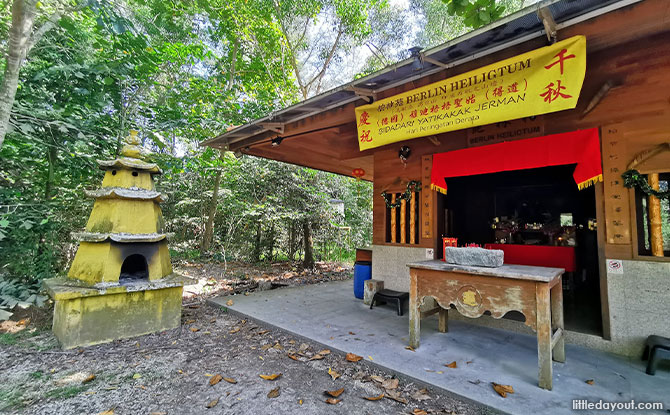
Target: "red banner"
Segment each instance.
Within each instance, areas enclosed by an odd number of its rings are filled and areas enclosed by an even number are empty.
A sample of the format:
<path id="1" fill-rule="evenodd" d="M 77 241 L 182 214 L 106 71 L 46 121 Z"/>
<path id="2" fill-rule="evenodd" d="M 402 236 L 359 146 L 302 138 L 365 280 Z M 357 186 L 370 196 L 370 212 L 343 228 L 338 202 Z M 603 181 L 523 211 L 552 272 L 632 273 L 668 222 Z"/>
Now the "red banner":
<path id="1" fill-rule="evenodd" d="M 572 164 L 576 164 L 573 176 L 579 188 L 582 189 L 602 180 L 602 166 L 598 128 L 590 129 L 535 138 L 507 142 L 437 154 L 434 155 L 431 176 L 431 188 L 446 194 L 446 179 L 448 178 L 545 167 Z"/>

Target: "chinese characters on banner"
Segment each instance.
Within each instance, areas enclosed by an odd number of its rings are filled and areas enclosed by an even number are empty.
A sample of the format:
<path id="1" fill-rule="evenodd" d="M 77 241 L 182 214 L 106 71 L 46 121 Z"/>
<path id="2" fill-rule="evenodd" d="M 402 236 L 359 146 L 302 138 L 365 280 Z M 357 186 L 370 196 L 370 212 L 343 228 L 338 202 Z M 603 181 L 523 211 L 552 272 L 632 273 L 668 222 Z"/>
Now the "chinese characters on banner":
<path id="1" fill-rule="evenodd" d="M 360 151 L 399 141 L 531 116 L 575 108 L 584 79 L 586 66 L 586 41 L 584 36 L 576 36 L 555 44 L 520 55 L 438 82 L 356 108 L 356 116 Z"/>

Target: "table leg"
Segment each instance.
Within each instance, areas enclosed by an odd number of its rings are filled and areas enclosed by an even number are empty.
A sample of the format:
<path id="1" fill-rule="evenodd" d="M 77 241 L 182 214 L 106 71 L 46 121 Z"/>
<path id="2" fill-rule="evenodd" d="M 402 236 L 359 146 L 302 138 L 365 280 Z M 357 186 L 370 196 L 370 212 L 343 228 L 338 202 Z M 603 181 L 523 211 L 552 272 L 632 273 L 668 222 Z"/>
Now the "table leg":
<path id="1" fill-rule="evenodd" d="M 560 337 L 557 341 L 552 351 L 554 361 L 561 362 L 565 362 L 565 350 L 563 308 L 563 300 L 562 283 L 559 276 L 559 280 L 551 289 L 551 305 L 552 327 L 552 332 L 560 329 L 561 332 Z"/>
<path id="2" fill-rule="evenodd" d="M 539 387 L 550 390 L 552 389 L 553 373 L 552 373 L 551 322 L 550 292 L 548 284 L 536 283 L 536 316 L 537 320 L 536 325 L 538 352 L 538 364 L 539 368 L 538 383 Z"/>
<path id="3" fill-rule="evenodd" d="M 409 308 L 409 346 L 415 349 L 419 347 L 420 331 L 420 321 L 421 317 L 419 307 L 417 280 L 416 271 L 410 269 L 410 285 Z"/>
<path id="4" fill-rule="evenodd" d="M 438 320 L 438 331 L 442 333 L 444 333 L 448 332 L 448 309 L 443 308 L 441 307 L 439 311 Z"/>

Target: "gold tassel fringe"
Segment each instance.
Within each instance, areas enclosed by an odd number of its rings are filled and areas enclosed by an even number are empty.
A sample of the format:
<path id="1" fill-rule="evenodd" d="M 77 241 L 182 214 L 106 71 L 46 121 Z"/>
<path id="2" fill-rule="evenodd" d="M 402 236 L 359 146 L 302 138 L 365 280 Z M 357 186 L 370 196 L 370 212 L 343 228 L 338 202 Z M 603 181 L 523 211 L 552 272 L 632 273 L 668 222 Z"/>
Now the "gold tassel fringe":
<path id="1" fill-rule="evenodd" d="M 578 183 L 578 189 L 581 190 L 585 189 L 598 182 L 602 182 L 603 180 L 603 175 L 601 174 L 594 177 L 580 183 Z"/>
<path id="2" fill-rule="evenodd" d="M 434 190 L 439 192 L 445 195 L 447 194 L 447 189 L 443 188 L 431 183 L 431 190 Z"/>

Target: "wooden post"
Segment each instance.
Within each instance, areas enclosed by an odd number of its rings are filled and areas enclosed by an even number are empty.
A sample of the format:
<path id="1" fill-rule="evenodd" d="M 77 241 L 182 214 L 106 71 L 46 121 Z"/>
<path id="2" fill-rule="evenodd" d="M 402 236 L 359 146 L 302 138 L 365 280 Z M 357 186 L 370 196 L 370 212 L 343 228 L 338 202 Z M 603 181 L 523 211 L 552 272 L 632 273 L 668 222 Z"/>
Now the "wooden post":
<path id="1" fill-rule="evenodd" d="M 442 333 L 444 333 L 448 332 L 448 309 L 442 308 L 440 305 L 440 308 L 438 316 L 438 331 Z"/>
<path id="2" fill-rule="evenodd" d="M 552 328 L 552 343 L 554 336 L 560 336 L 554 345 L 552 352 L 553 360 L 559 362 L 565 362 L 565 351 L 564 328 L 563 305 L 562 280 L 559 276 L 558 281 L 551 289 L 551 306 Z"/>
<path id="3" fill-rule="evenodd" d="M 396 243 L 397 241 L 396 226 L 396 208 L 392 208 L 391 211 L 391 241 L 392 243 Z M 392 195 L 392 203 L 396 203 L 396 195 L 394 192 Z"/>
<path id="4" fill-rule="evenodd" d="M 539 387 L 544 389 L 551 390 L 553 385 L 552 359 L 551 336 L 552 338 L 551 321 L 550 290 L 547 283 L 536 283 L 536 325 L 538 352 L 538 364 L 539 368 L 538 383 Z"/>
<path id="5" fill-rule="evenodd" d="M 664 257 L 663 244 L 661 208 L 660 200 L 656 197 L 652 195 L 649 195 L 648 200 L 648 210 L 650 226 L 650 240 L 651 252 L 653 256 Z M 652 173 L 648 175 L 649 185 L 655 190 L 659 190 L 659 173 Z"/>
<path id="6" fill-rule="evenodd" d="M 419 347 L 420 333 L 420 321 L 421 317 L 419 308 L 418 289 L 416 270 L 410 268 L 410 285 L 409 308 L 409 346 L 415 349 Z"/>
<path id="7" fill-rule="evenodd" d="M 416 244 L 416 224 L 415 220 L 416 212 L 416 206 L 418 202 L 418 192 L 413 192 L 412 197 L 410 201 L 410 244 Z"/>
<path id="8" fill-rule="evenodd" d="M 406 242 L 406 200 L 402 198 L 401 202 L 400 219 L 400 243 L 405 244 Z"/>

